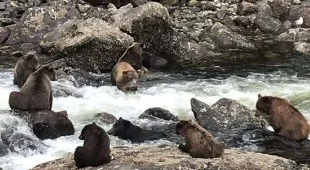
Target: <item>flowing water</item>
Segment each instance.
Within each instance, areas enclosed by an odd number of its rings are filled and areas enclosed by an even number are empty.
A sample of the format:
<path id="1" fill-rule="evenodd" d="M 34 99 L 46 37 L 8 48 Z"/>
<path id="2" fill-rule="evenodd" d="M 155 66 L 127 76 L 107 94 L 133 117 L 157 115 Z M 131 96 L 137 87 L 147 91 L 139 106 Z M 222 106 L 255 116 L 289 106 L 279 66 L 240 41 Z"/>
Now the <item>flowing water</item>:
<path id="1" fill-rule="evenodd" d="M 225 74 L 211 75 L 207 72 L 200 72 L 198 75 L 185 73 L 181 74 L 171 73 L 163 73 L 159 75 L 159 79 L 143 82 L 138 92 L 126 94 L 111 86 L 104 86 L 96 87 L 86 86 L 79 88 L 74 87 L 71 82 L 64 80 L 60 80 L 56 82 L 52 82 L 53 87 L 65 87 L 76 95 L 64 97 L 54 97 L 53 110 L 56 111 L 67 110 L 69 119 L 73 122 L 76 131 L 75 135 L 62 137 L 54 140 L 44 140 L 43 142 L 46 146 L 40 149 L 18 153 L 11 152 L 0 158 L 0 166 L 5 170 L 22 170 L 31 168 L 38 164 L 61 157 L 67 153 L 74 152 L 75 148 L 84 143 L 77 138 L 82 128 L 87 124 L 96 121 L 93 117 L 96 113 L 103 112 L 107 112 L 119 117 L 131 120 L 135 125 L 146 125 L 151 122 L 144 120 L 138 120 L 138 116 L 145 110 L 151 107 L 161 107 L 184 119 L 193 118 L 193 114 L 190 107 L 190 99 L 194 97 L 206 103 L 211 105 L 219 99 L 223 97 L 235 99 L 254 110 L 258 93 L 265 95 L 273 95 L 288 98 L 310 121 L 310 78 L 306 74 L 300 75 L 292 71 L 274 71 L 270 73 L 257 73 L 251 71 L 245 72 L 242 71 L 238 73 L 226 72 Z M 19 89 L 13 85 L 13 69 L 8 69 L 2 68 L 0 71 L 0 113 L 0 132 L 11 126 L 17 127 L 18 132 L 29 135 L 35 138 L 28 126 L 26 122 L 19 118 L 10 114 L 10 108 L 8 104 L 8 98 L 11 91 Z M 118 139 L 111 136 L 111 146 L 132 145 L 130 142 Z M 160 140 L 141 144 L 144 145 L 157 145 L 162 144 L 175 145 L 174 143 L 164 140 Z M 100 124 L 105 130 L 109 130 L 111 126 Z"/>

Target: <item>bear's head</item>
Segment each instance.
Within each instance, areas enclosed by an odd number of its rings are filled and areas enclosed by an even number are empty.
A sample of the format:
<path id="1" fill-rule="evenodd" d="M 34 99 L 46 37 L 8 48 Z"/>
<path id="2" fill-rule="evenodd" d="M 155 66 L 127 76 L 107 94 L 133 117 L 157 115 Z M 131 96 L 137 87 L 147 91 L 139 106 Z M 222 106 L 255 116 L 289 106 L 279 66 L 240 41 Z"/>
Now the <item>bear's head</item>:
<path id="1" fill-rule="evenodd" d="M 270 109 L 272 104 L 273 98 L 272 96 L 261 96 L 259 93 L 258 95 L 258 99 L 256 103 L 256 110 L 257 108 L 255 115 L 256 116 L 258 117 L 261 116 L 265 117 L 266 116 L 269 114 L 270 114 Z"/>
<path id="2" fill-rule="evenodd" d="M 192 125 L 192 121 L 190 120 L 181 120 L 177 123 L 176 128 L 176 134 L 178 135 L 185 136 L 189 127 Z"/>
<path id="3" fill-rule="evenodd" d="M 28 52 L 23 58 L 24 58 L 23 62 L 24 61 L 26 67 L 35 69 L 36 70 L 38 69 L 40 65 L 39 62 L 38 58 L 36 54 L 37 53 L 30 51 L 32 52 Z"/>
<path id="4" fill-rule="evenodd" d="M 132 70 L 125 70 L 123 71 L 122 72 L 122 78 L 120 84 L 119 82 L 120 86 L 120 89 L 123 91 L 137 91 L 138 89 L 138 80 L 140 73 L 141 75 L 141 70 L 136 70 L 138 71 Z"/>
<path id="5" fill-rule="evenodd" d="M 42 66 L 41 65 L 37 71 L 40 71 L 44 73 L 49 77 L 51 81 L 57 81 L 56 71 L 55 71 L 53 67 L 46 65 Z"/>
<path id="6" fill-rule="evenodd" d="M 114 123 L 112 128 L 107 132 L 109 135 L 118 136 L 122 134 L 124 134 L 124 133 L 126 130 L 127 129 L 131 126 L 131 122 L 127 120 L 123 119 L 122 118 L 121 116 L 118 121 L 117 119 L 117 122 Z"/>
<path id="7" fill-rule="evenodd" d="M 79 137 L 80 140 L 84 140 L 88 138 L 88 136 L 100 135 L 101 131 L 100 132 L 100 127 L 95 123 L 91 123 L 93 124 L 89 124 L 84 127 L 81 132 L 81 135 Z"/>

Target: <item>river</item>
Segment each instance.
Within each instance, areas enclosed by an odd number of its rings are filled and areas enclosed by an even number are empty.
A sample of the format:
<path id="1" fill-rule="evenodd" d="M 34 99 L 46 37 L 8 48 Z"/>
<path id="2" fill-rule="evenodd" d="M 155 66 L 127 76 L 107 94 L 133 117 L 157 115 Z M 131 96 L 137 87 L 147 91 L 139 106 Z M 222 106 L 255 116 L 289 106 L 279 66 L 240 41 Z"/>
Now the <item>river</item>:
<path id="1" fill-rule="evenodd" d="M 310 79 L 306 72 L 294 72 L 295 68 L 291 69 L 276 68 L 272 71 L 266 73 L 267 67 L 262 67 L 262 70 L 238 69 L 238 71 L 224 70 L 220 73 L 211 73 L 207 71 L 175 73 L 177 72 L 161 72 L 154 75 L 158 78 L 148 81 L 142 82 L 138 92 L 126 94 L 109 85 L 97 87 L 87 86 L 78 88 L 74 87 L 72 83 L 66 80 L 59 80 L 52 83 L 54 89 L 61 89 L 62 86 L 76 95 L 69 96 L 62 96 L 54 97 L 53 110 L 56 111 L 67 110 L 69 119 L 73 122 L 76 131 L 75 135 L 62 137 L 54 140 L 44 140 L 43 143 L 47 145 L 42 150 L 28 151 L 20 153 L 10 153 L 0 158 L 0 166 L 5 170 L 25 170 L 33 167 L 38 164 L 61 157 L 65 154 L 74 151 L 76 147 L 84 143 L 77 138 L 81 130 L 86 124 L 96 121 L 93 117 L 96 113 L 103 112 L 107 112 L 119 117 L 131 120 L 134 124 L 139 125 L 151 123 L 146 120 L 138 120 L 138 116 L 145 110 L 151 107 L 161 107 L 168 110 L 182 119 L 194 118 L 190 106 L 190 99 L 194 97 L 206 103 L 211 105 L 219 99 L 223 97 L 235 99 L 252 109 L 255 109 L 255 104 L 259 93 L 263 95 L 273 95 L 288 98 L 310 121 Z M 0 113 L 0 132 L 11 126 L 16 127 L 17 131 L 31 136 L 36 138 L 31 132 L 25 121 L 15 116 L 12 116 L 9 111 L 8 98 L 11 91 L 19 89 L 13 85 L 13 68 L 0 68 Z M 131 143 L 111 136 L 111 146 L 131 145 Z M 175 144 L 165 140 L 160 140 L 146 143 L 142 145 Z M 105 130 L 109 130 L 111 126 L 100 124 Z M 222 69 L 218 66 L 218 70 Z"/>

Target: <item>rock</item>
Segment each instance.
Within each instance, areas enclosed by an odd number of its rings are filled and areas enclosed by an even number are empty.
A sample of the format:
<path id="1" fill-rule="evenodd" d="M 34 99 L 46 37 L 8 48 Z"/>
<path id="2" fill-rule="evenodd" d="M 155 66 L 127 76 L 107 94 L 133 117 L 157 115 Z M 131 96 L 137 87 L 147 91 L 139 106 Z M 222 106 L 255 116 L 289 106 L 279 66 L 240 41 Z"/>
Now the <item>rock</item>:
<path id="1" fill-rule="evenodd" d="M 53 83 L 53 97 L 65 97 L 72 96 L 77 98 L 81 98 L 83 96 L 80 92 L 79 93 L 75 87 L 72 87 L 68 86 L 58 83 L 57 84 Z M 57 78 L 59 79 L 58 75 Z"/>
<path id="2" fill-rule="evenodd" d="M 36 151 L 40 153 L 43 153 L 45 148 L 45 146 L 42 142 L 37 139 L 36 139 L 31 136 L 20 133 L 14 133 L 9 139 L 9 149 L 11 152 L 15 152 L 26 155 L 29 154 L 29 150 Z"/>
<path id="3" fill-rule="evenodd" d="M 47 34 L 43 40 L 41 41 L 40 45 L 46 52 L 54 54 L 57 57 L 65 57 L 65 60 L 68 65 L 71 66 L 83 69 L 90 72 L 99 73 L 103 71 L 111 70 L 118 59 L 124 52 L 133 42 L 133 38 L 116 28 L 111 27 L 111 25 L 100 19 L 95 18 L 91 18 L 86 20 L 71 20 L 61 25 L 53 31 Z"/>
<path id="4" fill-rule="evenodd" d="M 0 44 L 5 43 L 9 37 L 11 32 L 8 28 L 4 27 L 0 27 Z"/>
<path id="5" fill-rule="evenodd" d="M 309 55 L 310 53 L 310 43 L 304 42 L 296 42 L 295 41 L 294 46 L 295 51 L 305 54 Z"/>
<path id="6" fill-rule="evenodd" d="M 255 117 L 253 112 L 251 111 L 243 105 L 236 101 L 227 98 L 223 98 L 216 102 L 214 105 L 210 106 L 192 97 L 191 102 L 191 107 L 195 117 L 200 125 L 213 133 L 224 132 L 234 129 L 250 129 L 261 128 L 265 122 L 260 119 Z"/>
<path id="7" fill-rule="evenodd" d="M 73 85 L 76 87 L 89 86 L 93 86 L 98 87 L 104 85 L 110 85 L 110 77 L 106 77 L 105 75 L 100 75 L 93 73 L 86 72 L 85 70 L 79 69 L 74 69 L 70 71 L 67 71 L 67 73 L 69 77 L 69 81 L 73 82 Z"/>
<path id="8" fill-rule="evenodd" d="M 154 108 L 150 108 L 144 111 L 139 117 L 141 119 L 145 119 L 154 120 L 161 119 L 165 120 L 178 121 L 178 117 L 174 115 L 169 111 L 165 109 L 158 107 L 152 107 Z"/>
<path id="9" fill-rule="evenodd" d="M 38 112 L 31 113 L 30 116 L 30 122 L 32 126 L 34 134 L 39 138 L 43 140 L 44 139 L 53 139 L 57 138 L 61 136 L 73 135 L 74 133 L 74 128 L 72 122 L 67 118 L 66 111 L 59 112 L 47 111 L 36 111 Z"/>
<path id="10" fill-rule="evenodd" d="M 217 22 L 206 32 L 209 32 L 209 35 L 211 38 L 220 49 L 226 49 L 224 50 L 234 49 L 253 50 L 255 49 L 255 46 L 251 41 L 246 39 L 246 37 L 236 33 L 230 30 L 229 28 L 222 24 L 218 22 Z"/>
<path id="11" fill-rule="evenodd" d="M 104 112 L 100 113 L 95 114 L 94 118 L 99 120 L 101 122 L 107 124 L 114 124 L 117 120 L 117 119 L 114 115 Z"/>
<path id="12" fill-rule="evenodd" d="M 77 10 L 73 6 L 61 5 L 62 4 L 54 6 L 46 6 L 30 8 L 25 12 L 20 20 L 16 25 L 11 27 L 11 35 L 6 44 L 19 44 L 24 42 L 29 43 L 38 44 L 43 38 L 47 33 L 55 29 L 59 25 L 65 22 L 70 19 L 79 18 L 80 16 Z"/>
<path id="13" fill-rule="evenodd" d="M 301 169 L 304 165 L 297 165 L 296 162 L 276 156 L 251 152 L 242 151 L 237 149 L 226 149 L 222 157 L 211 159 L 206 159 L 192 158 L 187 154 L 182 152 L 176 147 L 167 146 L 165 147 L 148 147 L 135 146 L 131 147 L 111 148 L 111 153 L 115 159 L 111 161 L 111 163 L 97 167 L 87 167 L 88 170 L 102 169 L 111 170 L 119 170 L 150 169 L 154 170 L 165 169 L 178 169 L 182 170 L 195 169 L 201 169 L 202 167 L 205 169 L 268 169 L 275 169 L 279 170 L 290 169 Z M 64 169 L 71 170 L 76 169 L 72 154 L 71 154 L 63 158 L 41 164 L 36 166 L 31 170 L 43 170 Z"/>
<path id="14" fill-rule="evenodd" d="M 172 31 L 171 24 L 169 18 L 169 14 L 167 8 L 156 2 L 149 2 L 138 7 L 130 9 L 125 13 L 123 15 L 119 15 L 115 12 L 112 16 L 113 20 L 110 20 L 113 26 L 118 27 L 124 32 L 130 34 L 134 38 L 135 42 L 138 42 L 144 45 L 144 51 L 149 52 L 157 56 L 160 56 L 168 50 L 166 49 L 171 47 L 169 46 L 171 38 Z"/>
<path id="15" fill-rule="evenodd" d="M 0 11 L 4 11 L 6 8 L 6 2 L 0 2 Z"/>
<path id="16" fill-rule="evenodd" d="M 254 22 L 255 26 L 261 30 L 262 32 L 267 33 L 272 33 L 278 30 L 281 25 L 281 22 L 277 19 L 274 18 L 270 16 L 265 14 L 266 13 L 259 12 L 256 17 Z"/>
<path id="17" fill-rule="evenodd" d="M 240 5 L 238 6 L 237 13 L 238 15 L 242 15 L 244 16 L 255 13 L 257 12 L 257 8 L 256 5 L 245 1 L 242 1 Z"/>
<path id="18" fill-rule="evenodd" d="M 210 1 L 201 1 L 199 6 L 201 9 L 202 10 L 208 10 L 215 11 L 219 8 L 214 2 Z"/>
<path id="19" fill-rule="evenodd" d="M 291 27 L 291 22 L 289 21 L 285 21 L 285 23 L 284 21 L 276 32 L 276 34 L 280 34 L 284 32 L 289 30 Z"/>
<path id="20" fill-rule="evenodd" d="M 246 28 L 247 28 L 251 26 L 251 22 L 249 18 L 244 16 L 240 16 L 236 17 L 233 21 L 237 24 L 235 25 L 240 25 Z"/>
<path id="21" fill-rule="evenodd" d="M 0 143 L 0 156 L 2 157 L 8 154 L 9 152 L 8 148 L 1 140 Z"/>
<path id="22" fill-rule="evenodd" d="M 274 0 L 270 2 L 270 6 L 272 10 L 273 14 L 273 18 L 274 17 L 278 19 L 282 22 L 286 21 L 287 19 L 288 21 L 289 15 L 289 5 L 287 1 L 288 0 Z"/>

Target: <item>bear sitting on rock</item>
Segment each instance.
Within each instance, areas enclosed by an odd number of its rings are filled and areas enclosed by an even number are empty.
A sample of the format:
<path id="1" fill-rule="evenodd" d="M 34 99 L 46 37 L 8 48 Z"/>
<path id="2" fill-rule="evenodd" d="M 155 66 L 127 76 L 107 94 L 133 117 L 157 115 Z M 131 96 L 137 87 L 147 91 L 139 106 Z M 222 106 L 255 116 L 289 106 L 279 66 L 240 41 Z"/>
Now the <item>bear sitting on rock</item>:
<path id="1" fill-rule="evenodd" d="M 81 146 L 77 147 L 74 153 L 74 159 L 76 163 L 77 168 L 81 168 L 89 166 L 97 167 L 98 166 L 109 163 L 111 161 L 111 157 L 110 142 L 109 137 L 105 131 L 105 130 L 100 127 L 95 123 L 94 123 L 87 125 L 83 128 L 80 137 L 79 135 L 79 139 L 84 140 L 84 143 L 82 147 Z"/>
<path id="2" fill-rule="evenodd" d="M 176 133 L 179 135 L 183 136 L 185 139 L 186 144 L 181 144 L 179 145 L 179 149 L 184 152 L 189 153 L 190 156 L 194 158 L 214 158 L 219 157 L 223 154 L 224 150 L 224 144 L 217 142 L 210 132 L 209 132 L 205 129 L 196 123 L 192 122 L 191 120 L 187 121 L 186 120 L 182 120 L 180 121 L 179 121 L 176 127 Z"/>
<path id="3" fill-rule="evenodd" d="M 256 105 L 256 116 L 262 116 L 266 117 L 270 124 L 278 135 L 283 136 L 289 139 L 293 140 L 297 140 L 307 139 L 310 132 L 310 128 L 308 122 L 304 116 L 295 107 L 290 104 L 288 100 L 282 98 L 271 96 L 261 96 L 259 93 L 258 98 Z"/>

